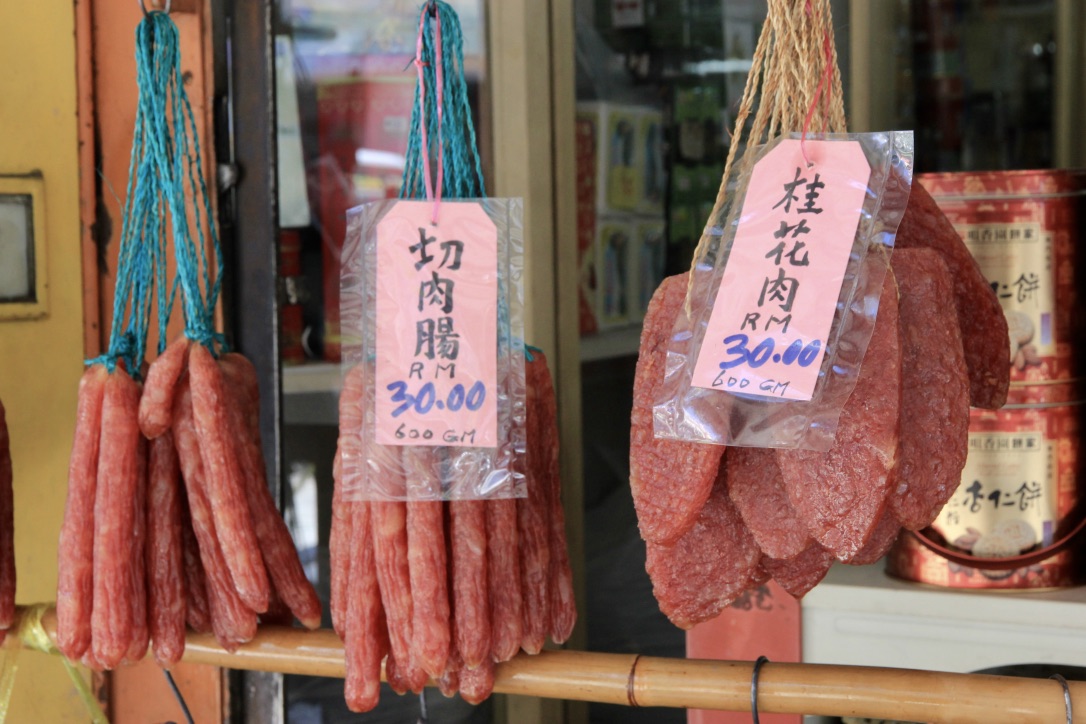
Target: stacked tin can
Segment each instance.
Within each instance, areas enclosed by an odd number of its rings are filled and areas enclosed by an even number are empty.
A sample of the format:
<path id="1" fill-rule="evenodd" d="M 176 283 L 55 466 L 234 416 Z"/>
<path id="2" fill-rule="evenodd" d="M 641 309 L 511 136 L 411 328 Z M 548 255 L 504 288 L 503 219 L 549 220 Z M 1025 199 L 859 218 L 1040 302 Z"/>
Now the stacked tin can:
<path id="1" fill-rule="evenodd" d="M 960 486 L 932 527 L 956 560 L 939 555 L 912 535 L 902 535 L 887 561 L 891 575 L 937 585 L 970 588 L 1043 588 L 1075 585 L 1086 582 L 1080 540 L 1037 561 L 1025 555 L 1048 550 L 1077 526 L 1083 514 L 1078 503 L 1086 499 L 1081 460 L 1081 428 L 1084 410 L 1083 345 L 1086 319 L 1078 289 L 1082 287 L 1086 263 L 1076 257 L 1086 218 L 1086 172 L 1052 170 L 920 175 L 920 179 L 964 239 L 1002 303 L 1008 319 L 1011 384 L 1007 405 L 999 411 L 971 409 L 968 455 Z M 984 559 L 983 565 L 964 565 L 969 559 Z"/>

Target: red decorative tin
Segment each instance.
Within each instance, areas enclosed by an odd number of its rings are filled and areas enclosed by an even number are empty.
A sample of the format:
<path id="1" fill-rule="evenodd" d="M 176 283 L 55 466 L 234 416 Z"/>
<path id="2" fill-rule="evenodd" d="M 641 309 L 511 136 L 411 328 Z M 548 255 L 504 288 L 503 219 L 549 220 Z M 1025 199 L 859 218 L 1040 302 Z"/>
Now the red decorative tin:
<path id="1" fill-rule="evenodd" d="M 1012 381 L 1007 405 L 999 411 L 971 409 L 968 456 L 959 488 L 927 533 L 902 535 L 887 559 L 890 575 L 945 587 L 1013 589 L 1070 586 L 1086 582 L 1081 545 L 1067 539 L 1083 519 L 1079 501 L 1086 499 L 1080 454 L 1084 392 L 1081 351 L 1084 323 L 1079 292 L 1083 270 L 1074 257 L 1086 216 L 1086 171 L 1015 171 L 924 175 L 918 177 L 964 239 L 1005 308 L 1010 332 L 1008 354 Z"/>

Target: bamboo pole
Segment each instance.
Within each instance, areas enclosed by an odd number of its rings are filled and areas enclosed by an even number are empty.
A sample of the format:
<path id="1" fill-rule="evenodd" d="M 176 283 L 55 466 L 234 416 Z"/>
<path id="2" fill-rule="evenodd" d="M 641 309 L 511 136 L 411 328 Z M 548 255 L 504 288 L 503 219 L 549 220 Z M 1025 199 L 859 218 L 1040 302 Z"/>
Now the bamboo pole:
<path id="1" fill-rule="evenodd" d="M 868 717 L 953 724 L 989 724 L 993 722 L 1042 723 L 1067 722 L 1063 688 L 1054 680 L 869 667 L 768 662 L 760 670 L 758 696 L 759 712 Z M 570 651 L 545 651 L 535 656 L 521 655 L 497 667 L 494 692 L 499 693 L 626 705 L 750 711 L 752 662 L 674 659 L 636 655 Z M 332 630 L 313 631 L 269 626 L 261 627 L 255 639 L 232 653 L 223 650 L 211 635 L 188 633 L 183 661 L 229 668 L 342 678 L 344 674 L 343 644 Z M 1086 713 L 1086 683 L 1068 682 L 1073 708 Z M 51 608 L 42 617 L 42 627 L 51 640 L 55 637 L 56 613 Z M 4 644 L 8 648 L 22 645 L 14 633 L 27 607 L 19 607 L 16 620 Z M 1074 721 L 1086 722 L 1082 715 Z"/>

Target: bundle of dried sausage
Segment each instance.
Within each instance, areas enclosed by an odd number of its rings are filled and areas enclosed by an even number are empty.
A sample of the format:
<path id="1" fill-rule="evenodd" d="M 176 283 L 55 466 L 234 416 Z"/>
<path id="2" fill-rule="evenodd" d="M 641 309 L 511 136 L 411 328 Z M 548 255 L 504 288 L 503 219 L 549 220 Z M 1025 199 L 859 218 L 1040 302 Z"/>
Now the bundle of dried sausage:
<path id="1" fill-rule="evenodd" d="M 254 369 L 244 357 L 229 353 L 217 361 L 208 349 L 181 336 L 149 366 L 142 386 L 119 363 L 112 373 L 97 363 L 86 370 L 80 385 L 76 432 L 69 472 L 69 489 L 60 541 L 57 640 L 63 654 L 99 670 L 142 659 L 150 641 L 157 662 L 170 668 L 183 654 L 186 623 L 197 631 L 212 630 L 225 648 L 232 649 L 255 636 L 258 616 L 271 617 L 270 602 L 280 603 L 310 629 L 320 625 L 320 605 L 314 589 L 306 578 L 291 538 L 267 488 L 258 430 L 259 396 Z"/>
<path id="2" fill-rule="evenodd" d="M 14 514 L 13 491 L 13 471 L 10 450 L 10 438 L 6 418 L 6 410 L 0 400 L 0 630 L 7 630 L 13 623 L 15 611 L 16 576 L 14 554 Z"/>
<path id="3" fill-rule="evenodd" d="M 855 388 L 842 411 L 834 446 L 827 452 L 733 448 L 719 465 L 720 481 L 690 531 L 691 502 L 699 500 L 708 472 L 712 446 L 699 453 L 696 445 L 652 438 L 652 391 L 662 378 L 668 337 L 683 298 L 685 276 L 668 278 L 655 293 L 646 318 L 634 390 L 634 410 L 631 426 L 631 487 L 648 553 L 648 569 L 661 608 L 678 626 L 686 627 L 717 615 L 720 600 L 727 602 L 764 571 L 795 597 L 802 597 L 826 575 L 834 560 L 860 565 L 875 562 L 887 552 L 903 527 L 915 530 L 930 524 L 958 485 L 965 460 L 969 404 L 997 408 L 1005 400 L 1008 383 L 1006 323 L 997 300 L 961 240 L 924 189 L 914 182 L 883 291 L 872 336 Z M 719 567 L 711 587 L 703 585 L 710 577 L 683 572 L 702 570 L 723 550 L 731 550 L 728 565 Z M 738 514 L 726 515 L 717 491 L 724 487 Z M 760 566 L 750 563 L 743 541 L 750 539 L 760 553 Z M 665 539 L 674 531 L 688 531 L 675 542 Z"/>
<path id="4" fill-rule="evenodd" d="M 361 468 L 365 475 L 381 475 L 384 489 L 403 489 L 406 500 L 365 501 L 353 499 L 360 492 L 345 490 L 344 466 L 361 464 L 363 403 L 370 366 L 358 365 L 347 373 L 340 399 L 340 432 L 334 469 L 335 484 L 331 538 L 331 608 L 334 627 L 345 644 L 347 668 L 344 697 L 352 711 L 367 711 L 377 706 L 382 658 L 387 680 L 395 692 L 420 691 L 429 677 L 438 680 L 445 696 L 459 692 L 465 700 L 476 704 L 489 696 L 494 685 L 494 666 L 520 652 L 538 653 L 548 636 L 558 644 L 568 639 L 576 619 L 558 472 L 557 403 L 545 357 L 534 350 L 526 365 L 527 397 L 526 412 L 527 452 L 520 466 L 526 477 L 528 497 L 444 502 L 418 498 L 417 491 L 442 489 L 434 473 L 453 474 L 441 461 L 441 448 L 369 446 L 371 459 Z"/>

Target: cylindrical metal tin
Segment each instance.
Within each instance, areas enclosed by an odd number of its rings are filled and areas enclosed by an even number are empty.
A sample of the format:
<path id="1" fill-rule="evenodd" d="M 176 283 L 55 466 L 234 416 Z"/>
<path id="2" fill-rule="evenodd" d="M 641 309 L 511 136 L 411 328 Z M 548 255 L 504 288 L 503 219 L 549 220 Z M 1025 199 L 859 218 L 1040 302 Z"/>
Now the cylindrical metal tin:
<path id="1" fill-rule="evenodd" d="M 1084 401 L 1081 349 L 1084 317 L 1077 289 L 1083 271 L 1074 258 L 1086 215 L 1086 171 L 1017 171 L 921 175 L 920 179 L 963 238 L 1004 306 L 1010 333 L 1008 356 L 1012 381 L 1007 405 L 999 411 L 971 409 L 968 454 L 961 484 L 932 526 L 952 551 L 989 560 L 1004 559 L 1047 548 L 1076 526 L 1083 513 L 1077 504 L 1086 497 L 1079 449 Z M 1080 546 L 1019 568 L 1010 563 L 1004 570 L 979 569 L 945 559 L 908 534 L 901 536 L 888 558 L 888 573 L 902 578 L 937 585 L 968 588 L 1043 588 L 1076 585 L 1086 582 Z"/>
<path id="2" fill-rule="evenodd" d="M 1048 547 L 1075 526 L 1083 512 L 1078 505 L 1082 497 L 1080 429 L 1084 403 L 1065 399 L 1076 395 L 1072 384 L 1049 386 L 1048 400 L 1028 403 L 1013 400 L 1002 410 L 971 409 L 968 455 L 961 484 L 932 526 L 952 549 L 981 558 L 1006 558 Z M 911 535 L 903 534 L 888 557 L 887 570 L 893 576 L 937 585 L 967 588 L 1042 588 L 1078 585 L 1086 582 L 1086 566 L 1081 565 L 1080 551 L 1070 549 L 1028 566 L 1003 570 L 982 570 L 946 560 L 922 545 Z"/>
<path id="3" fill-rule="evenodd" d="M 1009 358 L 1012 384 L 1027 384 L 1085 376 L 1082 359 L 1076 359 L 1075 341 L 1086 332 L 1086 322 L 1078 289 L 1086 276 L 1086 268 L 1075 259 L 1086 219 L 1086 171 L 1045 170 L 1037 171 L 926 174 L 918 177 L 964 240 L 1000 299 L 1008 319 L 1010 334 Z"/>

